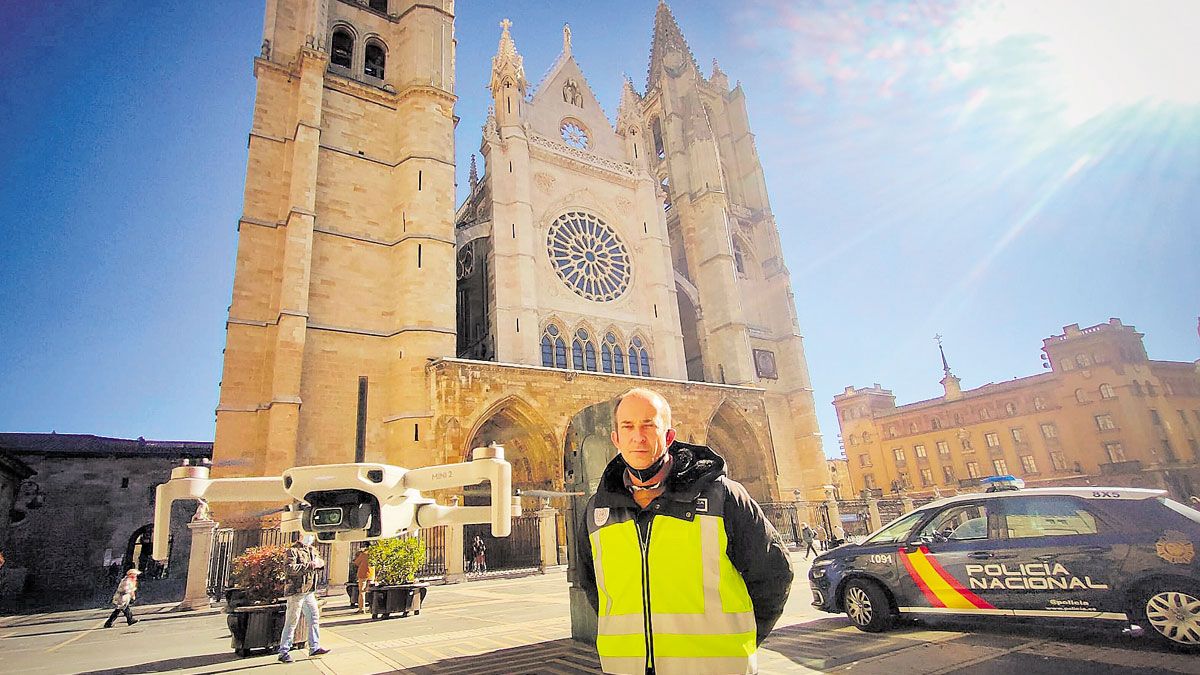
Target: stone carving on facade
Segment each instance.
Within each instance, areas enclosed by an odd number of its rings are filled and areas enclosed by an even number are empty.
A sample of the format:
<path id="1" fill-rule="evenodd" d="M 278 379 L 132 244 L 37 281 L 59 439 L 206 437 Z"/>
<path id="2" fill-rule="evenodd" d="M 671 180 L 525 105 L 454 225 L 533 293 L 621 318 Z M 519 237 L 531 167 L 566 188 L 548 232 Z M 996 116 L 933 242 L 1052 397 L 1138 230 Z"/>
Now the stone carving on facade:
<path id="1" fill-rule="evenodd" d="M 630 200 L 624 197 L 618 197 L 614 200 L 619 212 L 626 213 L 632 212 L 633 204 Z"/>
<path id="2" fill-rule="evenodd" d="M 569 158 L 585 165 L 617 173 L 627 177 L 633 177 L 633 170 L 629 165 L 598 156 L 592 153 L 574 148 L 538 135 L 532 135 L 530 139 L 530 145 L 549 150 L 555 154 Z"/>
<path id="3" fill-rule="evenodd" d="M 534 175 L 534 183 L 543 193 L 550 193 L 553 189 L 556 181 L 555 177 L 549 174 L 540 172 Z"/>

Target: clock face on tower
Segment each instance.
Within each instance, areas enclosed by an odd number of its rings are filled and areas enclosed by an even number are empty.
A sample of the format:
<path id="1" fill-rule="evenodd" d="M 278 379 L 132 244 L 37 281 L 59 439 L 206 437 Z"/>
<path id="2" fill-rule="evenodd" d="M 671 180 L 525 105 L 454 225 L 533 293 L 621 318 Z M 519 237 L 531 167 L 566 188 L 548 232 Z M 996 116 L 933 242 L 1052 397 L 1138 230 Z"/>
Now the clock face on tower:
<path id="1" fill-rule="evenodd" d="M 614 230 L 598 218 L 588 213 L 573 211 L 562 215 L 550 225 L 547 240 L 547 250 L 551 264 L 560 279 L 577 295 L 598 302 L 607 302 L 619 297 L 628 289 L 631 272 L 631 261 L 627 248 Z"/>

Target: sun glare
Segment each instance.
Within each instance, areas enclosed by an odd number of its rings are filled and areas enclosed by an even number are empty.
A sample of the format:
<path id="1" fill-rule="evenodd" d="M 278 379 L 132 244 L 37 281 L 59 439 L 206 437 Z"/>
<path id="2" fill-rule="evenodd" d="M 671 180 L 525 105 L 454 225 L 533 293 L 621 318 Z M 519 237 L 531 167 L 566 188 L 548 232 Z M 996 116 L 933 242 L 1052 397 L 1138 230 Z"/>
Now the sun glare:
<path id="1" fill-rule="evenodd" d="M 1041 83 L 1050 94 L 1060 97 L 1064 121 L 1075 126 L 1111 109 L 1141 103 L 1200 104 L 1200 79 L 1194 70 L 1200 59 L 1200 3 L 1195 0 L 1021 0 L 986 4 L 959 22 L 952 40 L 966 50 L 991 48 L 1014 39 L 1037 53 L 1030 55 L 1044 60 L 1046 82 Z"/>

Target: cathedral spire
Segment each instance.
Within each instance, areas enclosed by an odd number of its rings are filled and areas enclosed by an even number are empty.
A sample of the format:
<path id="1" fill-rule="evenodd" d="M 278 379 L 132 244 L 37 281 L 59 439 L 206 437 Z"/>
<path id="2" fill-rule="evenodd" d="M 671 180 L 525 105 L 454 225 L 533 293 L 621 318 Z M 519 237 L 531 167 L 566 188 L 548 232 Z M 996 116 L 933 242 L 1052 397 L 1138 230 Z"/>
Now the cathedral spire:
<path id="1" fill-rule="evenodd" d="M 502 30 L 496 55 L 492 58 L 492 75 L 490 87 L 494 95 L 503 86 L 506 80 L 511 82 L 523 94 L 526 88 L 526 81 L 523 66 L 523 58 L 518 52 L 509 30 L 512 24 L 510 20 L 506 18 L 500 22 Z"/>
<path id="2" fill-rule="evenodd" d="M 699 72 L 695 58 L 665 0 L 660 0 L 656 12 L 654 31 L 652 40 L 647 85 L 647 93 L 657 85 L 664 67 L 676 69 L 688 62 L 694 71 Z"/>
<path id="3" fill-rule="evenodd" d="M 641 97 L 634 88 L 632 81 L 626 74 L 617 113 L 617 127 L 618 133 L 625 133 L 630 127 L 638 127 L 640 118 L 639 110 Z"/>

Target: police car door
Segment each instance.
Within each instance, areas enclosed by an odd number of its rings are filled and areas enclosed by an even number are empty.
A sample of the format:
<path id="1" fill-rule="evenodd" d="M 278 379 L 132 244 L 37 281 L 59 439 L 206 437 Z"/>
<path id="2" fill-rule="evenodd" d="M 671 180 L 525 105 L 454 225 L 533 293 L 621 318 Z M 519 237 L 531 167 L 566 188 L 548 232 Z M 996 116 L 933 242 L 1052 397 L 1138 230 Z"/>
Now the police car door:
<path id="1" fill-rule="evenodd" d="M 1104 618 L 1119 619 L 1124 617 L 1121 598 L 1111 590 L 1129 546 L 1114 545 L 1110 526 L 1080 498 L 1067 495 L 1012 495 L 996 500 L 998 509 L 1003 514 L 1007 549 L 1014 557 L 1000 567 L 985 568 L 985 575 L 992 584 L 1003 585 L 1017 616 L 1061 616 L 1075 618 Z"/>
<path id="2" fill-rule="evenodd" d="M 988 614 L 1005 613 L 1002 593 L 984 584 L 972 584 L 970 572 L 972 568 L 1002 560 L 1006 554 L 1000 549 L 998 537 L 1000 520 L 992 511 L 991 500 L 953 503 L 941 509 L 909 538 L 908 542 L 900 552 L 901 561 L 907 574 L 902 576 L 901 611 L 913 613 Z"/>

